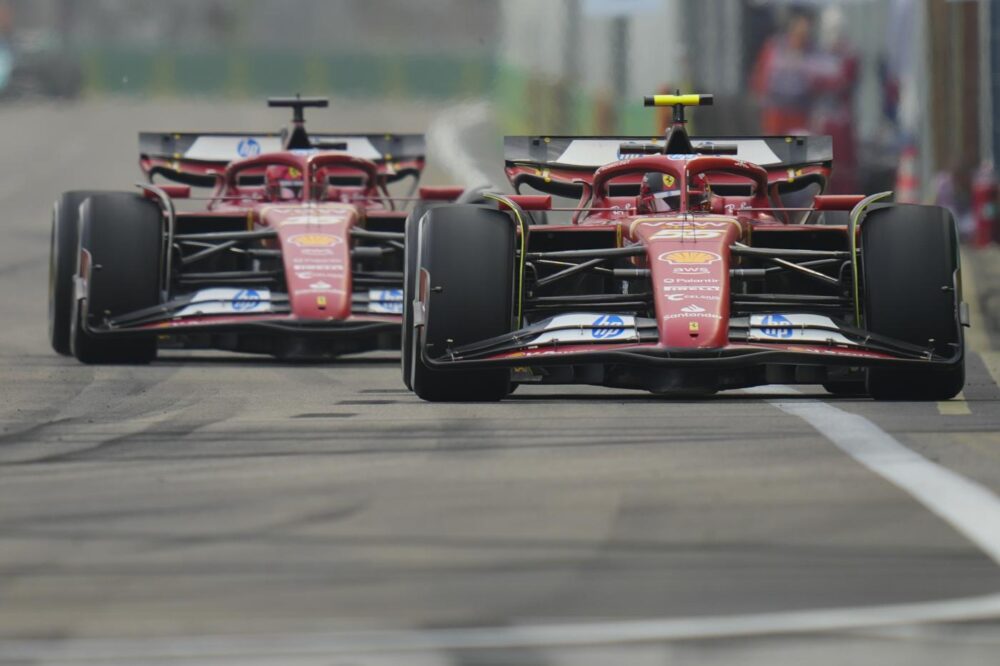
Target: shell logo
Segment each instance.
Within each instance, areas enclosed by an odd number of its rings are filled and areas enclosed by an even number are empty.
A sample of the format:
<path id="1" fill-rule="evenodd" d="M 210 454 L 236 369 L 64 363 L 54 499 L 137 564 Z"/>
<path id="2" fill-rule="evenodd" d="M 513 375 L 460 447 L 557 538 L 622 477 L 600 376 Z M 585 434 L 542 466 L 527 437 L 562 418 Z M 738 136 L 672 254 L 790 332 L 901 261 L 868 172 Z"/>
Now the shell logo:
<path id="1" fill-rule="evenodd" d="M 300 247 L 330 247 L 339 243 L 340 239 L 336 236 L 325 234 L 297 234 L 288 238 L 288 242 Z"/>
<path id="2" fill-rule="evenodd" d="M 692 251 L 683 250 L 679 251 L 673 251 L 664 253 L 659 256 L 659 260 L 674 265 L 680 264 L 685 265 L 707 265 L 721 260 L 721 256 L 713 252 L 701 251 Z"/>

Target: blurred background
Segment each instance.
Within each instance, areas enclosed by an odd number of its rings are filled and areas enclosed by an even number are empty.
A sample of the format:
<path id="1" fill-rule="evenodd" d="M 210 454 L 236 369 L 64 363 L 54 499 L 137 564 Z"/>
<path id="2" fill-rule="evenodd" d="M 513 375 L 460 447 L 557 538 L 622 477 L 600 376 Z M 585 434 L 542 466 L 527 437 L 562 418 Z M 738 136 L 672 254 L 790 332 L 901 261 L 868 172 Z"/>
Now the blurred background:
<path id="1" fill-rule="evenodd" d="M 658 133 L 665 119 L 641 107 L 641 95 L 675 89 L 715 93 L 717 107 L 693 115 L 696 134 L 731 134 L 813 132 L 835 137 L 834 192 L 895 190 L 900 201 L 937 201 L 954 209 L 966 240 L 979 244 L 1000 240 L 1000 226 L 993 224 L 997 190 L 992 156 L 1000 149 L 1000 128 L 994 127 L 994 100 L 1000 100 L 999 6 L 989 0 L 559 0 L 379 0 L 5 0 L 0 3 L 0 90 L 5 100 L 47 97 L 66 99 L 203 97 L 248 98 L 293 92 L 404 103 L 488 99 L 499 129 L 509 133 Z"/>

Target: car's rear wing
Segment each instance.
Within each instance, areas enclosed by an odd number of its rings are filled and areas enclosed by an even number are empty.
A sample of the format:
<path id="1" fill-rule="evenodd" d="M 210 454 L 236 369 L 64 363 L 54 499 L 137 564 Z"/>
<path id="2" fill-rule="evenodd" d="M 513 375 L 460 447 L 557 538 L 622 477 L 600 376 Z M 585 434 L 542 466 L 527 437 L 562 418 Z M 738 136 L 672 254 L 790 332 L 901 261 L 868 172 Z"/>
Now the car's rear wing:
<path id="1" fill-rule="evenodd" d="M 562 196 L 579 197 L 581 186 L 571 184 L 576 179 L 590 181 L 596 168 L 629 157 L 631 146 L 649 144 L 664 140 L 641 136 L 505 136 L 504 141 L 505 166 L 508 177 L 515 188 L 526 184 L 539 191 Z M 725 153 L 763 167 L 769 172 L 772 181 L 785 181 L 795 178 L 799 169 L 814 166 L 829 169 L 833 158 L 832 141 L 830 136 L 780 136 L 776 137 L 691 137 L 691 143 L 696 153 L 703 149 L 706 154 Z"/>
<path id="2" fill-rule="evenodd" d="M 284 142 L 281 133 L 241 133 L 229 132 L 207 133 L 140 132 L 139 137 L 140 166 L 149 179 L 159 175 L 173 181 L 201 187 L 210 187 L 215 184 L 217 175 L 233 161 L 266 153 L 283 151 Z M 309 134 L 314 150 L 327 150 L 345 152 L 354 156 L 370 160 L 379 165 L 379 171 L 389 183 L 408 177 L 419 178 L 425 163 L 425 140 L 422 134 L 378 134 L 333 133 L 327 134 Z"/>

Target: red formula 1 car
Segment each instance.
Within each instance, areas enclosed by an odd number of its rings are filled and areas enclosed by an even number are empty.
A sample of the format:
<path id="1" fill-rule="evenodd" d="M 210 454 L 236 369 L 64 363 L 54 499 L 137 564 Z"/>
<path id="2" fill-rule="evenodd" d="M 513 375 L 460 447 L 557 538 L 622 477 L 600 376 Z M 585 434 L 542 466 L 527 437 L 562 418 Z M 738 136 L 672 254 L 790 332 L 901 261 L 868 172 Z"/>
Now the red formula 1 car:
<path id="1" fill-rule="evenodd" d="M 267 353 L 286 358 L 319 358 L 379 348 L 398 348 L 402 305 L 403 232 L 406 213 L 396 209 L 386 185 L 409 178 L 415 187 L 424 166 L 424 141 L 421 135 L 309 135 L 304 127 L 304 108 L 327 106 L 326 99 L 270 99 L 270 106 L 294 109 L 293 124 L 281 134 L 141 133 L 139 163 L 149 182 L 136 193 L 67 191 L 55 204 L 52 232 L 49 325 L 52 348 L 87 363 L 151 361 L 160 345 Z M 459 193 L 454 188 L 421 188 L 421 196 L 448 200 Z M 190 186 L 214 187 L 212 194 L 194 205 Z M 153 184 L 157 176 L 176 184 Z"/>
<path id="2" fill-rule="evenodd" d="M 828 137 L 689 138 L 684 125 L 684 106 L 711 103 L 710 95 L 658 95 L 646 104 L 674 106 L 674 123 L 662 140 L 615 137 L 508 137 L 505 142 L 506 171 L 515 189 L 530 185 L 544 195 L 488 195 L 492 205 L 446 205 L 411 219 L 407 232 L 413 257 L 406 274 L 403 372 L 408 386 L 426 400 L 498 400 L 517 383 L 580 383 L 641 389 L 661 394 L 699 393 L 773 383 L 821 383 L 834 393 L 866 393 L 878 399 L 946 399 L 958 394 L 964 383 L 963 329 L 968 313 L 961 297 L 957 235 L 953 218 L 941 207 L 890 204 L 888 193 L 866 197 L 822 195 L 833 157 Z M 552 215 L 551 195 L 579 197 L 571 223 L 538 225 L 530 216 Z"/>

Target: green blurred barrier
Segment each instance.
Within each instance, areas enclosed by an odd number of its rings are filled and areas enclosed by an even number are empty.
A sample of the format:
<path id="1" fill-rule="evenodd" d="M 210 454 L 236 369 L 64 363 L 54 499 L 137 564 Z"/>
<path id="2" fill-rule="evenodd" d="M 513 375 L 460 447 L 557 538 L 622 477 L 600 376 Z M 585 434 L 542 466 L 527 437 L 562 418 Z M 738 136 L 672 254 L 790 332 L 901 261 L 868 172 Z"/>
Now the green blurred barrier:
<path id="1" fill-rule="evenodd" d="M 296 92 L 378 98 L 422 98 L 439 99 L 482 96 L 492 93 L 495 67 L 489 58 L 477 56 L 439 55 L 394 56 L 379 54 L 304 54 L 290 51 L 204 52 L 189 53 L 151 52 L 134 49 L 109 48 L 81 53 L 80 60 L 83 64 L 85 91 L 92 94 L 121 94 L 146 96 L 193 95 L 220 95 L 246 97 Z"/>
<path id="2" fill-rule="evenodd" d="M 612 99 L 608 96 L 569 87 L 563 83 L 550 81 L 516 68 L 502 65 L 497 70 L 494 96 L 500 128 L 507 134 L 605 134 L 610 133 L 653 136 L 657 134 L 655 114 L 642 106 L 641 98 L 634 103 Z"/>

